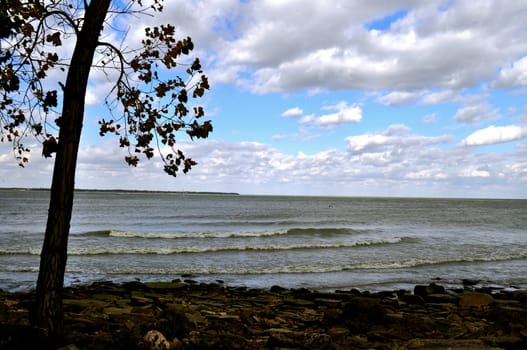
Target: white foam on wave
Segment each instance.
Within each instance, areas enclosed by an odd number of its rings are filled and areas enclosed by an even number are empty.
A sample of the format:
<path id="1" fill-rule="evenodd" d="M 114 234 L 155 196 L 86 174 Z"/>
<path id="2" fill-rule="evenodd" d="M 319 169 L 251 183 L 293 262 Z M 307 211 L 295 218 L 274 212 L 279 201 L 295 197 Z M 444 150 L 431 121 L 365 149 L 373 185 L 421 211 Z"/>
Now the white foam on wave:
<path id="1" fill-rule="evenodd" d="M 107 234 L 111 237 L 126 238 L 159 239 L 190 239 L 213 238 L 225 238 L 262 237 L 279 235 L 283 235 L 287 233 L 287 230 L 267 231 L 258 231 L 236 232 L 136 232 L 112 230 Z"/>
<path id="2" fill-rule="evenodd" d="M 332 249 L 347 248 L 385 244 L 394 244 L 402 242 L 403 238 L 396 237 L 395 238 L 353 241 L 346 241 L 326 243 L 320 242 L 310 243 L 272 244 L 235 245 L 213 246 L 165 246 L 161 247 L 149 246 L 122 247 L 116 246 L 110 247 L 106 246 L 86 247 L 73 247 L 68 250 L 68 254 L 73 255 L 133 255 L 137 254 L 141 255 L 148 254 L 166 255 L 190 253 L 207 253 L 237 251 L 279 251 L 307 249 Z"/>
<path id="3" fill-rule="evenodd" d="M 239 231 L 227 231 L 183 232 L 139 232 L 119 230 L 113 230 L 92 232 L 87 234 L 103 235 L 118 238 L 130 238 L 153 239 L 191 239 L 214 238 L 235 238 L 258 237 L 269 237 L 276 236 L 293 235 L 297 236 L 302 235 L 309 237 L 317 236 L 348 235 L 358 233 L 364 233 L 364 231 L 347 228 L 324 227 L 316 228 L 309 228 L 296 227 L 292 228 L 286 228 L 271 230 Z"/>

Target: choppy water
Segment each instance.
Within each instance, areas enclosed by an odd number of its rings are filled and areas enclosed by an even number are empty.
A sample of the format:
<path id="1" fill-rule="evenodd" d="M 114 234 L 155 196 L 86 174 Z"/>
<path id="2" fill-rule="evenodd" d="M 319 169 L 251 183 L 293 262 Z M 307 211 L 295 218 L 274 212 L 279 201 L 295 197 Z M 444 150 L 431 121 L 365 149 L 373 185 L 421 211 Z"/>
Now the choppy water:
<path id="1" fill-rule="evenodd" d="M 419 283 L 429 283 L 438 278 L 443 285 L 457 286 L 465 278 L 481 280 L 484 285 L 527 288 L 527 200 L 408 199 L 258 196 L 117 192 L 77 192 L 71 230 L 66 284 L 85 283 L 103 279 L 120 280 L 171 280 L 189 274 L 197 281 L 211 282 L 220 279 L 231 285 L 243 285 L 251 287 L 269 287 L 276 284 L 287 287 L 304 287 L 318 289 L 335 289 L 356 288 L 374 290 L 412 287 Z M 45 191 L 0 190 L 0 288 L 12 290 L 30 288 L 35 285 L 46 218 L 49 193 Z"/>

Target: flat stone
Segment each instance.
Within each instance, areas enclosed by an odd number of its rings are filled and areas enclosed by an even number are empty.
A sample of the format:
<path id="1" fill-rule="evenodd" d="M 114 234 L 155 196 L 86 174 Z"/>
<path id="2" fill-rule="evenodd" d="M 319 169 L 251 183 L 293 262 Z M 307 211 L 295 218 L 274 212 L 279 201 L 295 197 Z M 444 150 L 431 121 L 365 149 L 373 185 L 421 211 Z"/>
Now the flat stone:
<path id="1" fill-rule="evenodd" d="M 169 283 L 161 282 L 146 282 L 145 285 L 149 288 L 159 290 L 176 290 L 184 288 L 188 287 L 187 286 L 187 284 L 179 282 L 167 282 Z"/>
<path id="2" fill-rule="evenodd" d="M 103 310 L 103 313 L 107 315 L 119 315 L 128 314 L 132 313 L 132 307 L 121 308 L 117 307 L 108 307 Z"/>
<path id="3" fill-rule="evenodd" d="M 133 306 L 143 306 L 152 304 L 155 301 L 149 298 L 138 296 L 132 296 L 130 300 L 130 305 Z"/>
<path id="4" fill-rule="evenodd" d="M 446 350 L 444 349 L 453 350 L 486 350 L 497 349 L 491 347 L 486 344 L 482 340 L 472 339 L 462 339 L 458 340 L 450 339 L 411 339 L 407 344 L 407 350 L 415 350 L 419 349 L 430 350 Z"/>
<path id="5" fill-rule="evenodd" d="M 488 309 L 490 305 L 494 303 L 494 299 L 491 295 L 483 293 L 473 292 L 469 292 L 462 295 L 459 300 L 459 305 L 461 308 L 468 309 L 466 308 L 473 309 L 484 310 Z"/>
<path id="6" fill-rule="evenodd" d="M 458 298 L 454 296 L 447 294 L 430 294 L 425 297 L 426 301 L 426 302 L 433 303 L 439 303 L 444 304 L 448 303 L 452 304 L 456 303 Z"/>

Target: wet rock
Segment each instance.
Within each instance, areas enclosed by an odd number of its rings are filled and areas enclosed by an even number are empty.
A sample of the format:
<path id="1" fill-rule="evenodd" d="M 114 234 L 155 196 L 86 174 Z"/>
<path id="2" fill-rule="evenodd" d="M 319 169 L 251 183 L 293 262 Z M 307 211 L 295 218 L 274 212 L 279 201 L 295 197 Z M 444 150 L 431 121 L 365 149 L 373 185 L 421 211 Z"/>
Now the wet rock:
<path id="1" fill-rule="evenodd" d="M 270 292 L 279 294 L 284 292 L 288 290 L 287 289 L 277 285 L 275 285 L 270 288 Z"/>
<path id="2" fill-rule="evenodd" d="M 481 311 L 485 311 L 489 309 L 491 304 L 494 303 L 494 299 L 491 295 L 483 293 L 473 292 L 467 292 L 462 295 L 459 299 L 459 304 L 460 308 L 465 309 L 471 309 Z"/>
<path id="3" fill-rule="evenodd" d="M 148 330 L 155 330 L 164 336 L 169 345 L 187 349 L 259 349 L 263 348 L 286 349 L 468 349 L 527 349 L 527 306 L 524 301 L 527 294 L 520 291 L 497 291 L 490 295 L 461 289 L 443 292 L 442 287 L 431 285 L 418 287 L 413 291 L 370 293 L 357 291 L 332 293 L 295 289 L 260 290 L 178 282 L 141 284 L 136 282 L 123 285 L 104 283 L 66 289 L 64 306 L 66 330 L 65 344 L 74 344 L 82 350 L 109 349 L 146 350 L 144 337 Z M 29 337 L 35 331 L 28 327 L 28 308 L 34 298 L 30 293 L 0 293 L 0 305 L 5 305 L 0 314 L 0 349 L 41 349 L 42 343 L 35 344 Z M 182 341 L 170 341 L 174 336 Z"/>
<path id="4" fill-rule="evenodd" d="M 289 348 L 312 349 L 329 350 L 334 349 L 331 338 L 328 334 L 312 333 L 297 332 L 286 329 L 268 329 L 269 339 L 266 345 L 269 348 Z"/>
<path id="5" fill-rule="evenodd" d="M 457 303 L 458 298 L 455 296 L 447 294 L 428 294 L 425 298 L 427 303 L 441 303 L 445 304 L 446 303 L 450 303 L 452 304 Z"/>
<path id="6" fill-rule="evenodd" d="M 436 283 L 432 283 L 428 285 L 416 285 L 414 288 L 414 294 L 420 296 L 424 298 L 428 295 L 433 294 L 444 294 L 446 291 L 444 287 L 440 285 L 434 284 Z"/>
<path id="7" fill-rule="evenodd" d="M 0 349 L 5 350 L 20 350 L 18 349 L 36 350 L 41 349 L 46 346 L 46 342 L 45 333 L 41 330 L 26 326 L 20 326 L 0 325 Z"/>
<path id="8" fill-rule="evenodd" d="M 132 313 L 132 307 L 123 307 L 125 308 L 117 307 L 108 307 L 103 310 L 104 314 L 109 315 L 119 315 L 128 314 Z"/>
<path id="9" fill-rule="evenodd" d="M 512 298 L 514 298 L 514 299 L 524 303 L 527 303 L 527 291 L 523 290 L 518 290 L 520 291 L 515 291 L 511 293 Z"/>
<path id="10" fill-rule="evenodd" d="M 473 286 L 479 283 L 482 280 L 474 279 L 462 279 L 462 284 L 465 286 Z"/>
<path id="11" fill-rule="evenodd" d="M 496 336 L 492 337 L 482 337 L 486 342 L 494 347 L 493 349 L 499 348 L 500 349 L 527 349 L 527 337 L 523 336 Z"/>
<path id="12" fill-rule="evenodd" d="M 181 282 L 175 281 L 177 282 L 164 283 L 166 282 L 149 282 L 145 283 L 145 287 L 146 285 L 149 289 L 156 290 L 178 290 L 183 289 L 187 287 L 187 284 Z"/>
<path id="13" fill-rule="evenodd" d="M 378 323 L 383 321 L 385 316 L 386 311 L 384 307 L 381 306 L 380 300 L 376 298 L 360 297 L 355 297 L 343 305 L 345 323 L 353 329 L 364 331 L 370 328 L 372 324 Z"/>
<path id="14" fill-rule="evenodd" d="M 465 340 L 443 339 L 414 339 L 409 341 L 407 345 L 407 350 L 416 350 L 420 349 L 427 350 L 442 350 L 446 349 L 453 350 L 489 350 L 494 349 L 481 340 L 469 339 Z"/>
<path id="15" fill-rule="evenodd" d="M 60 348 L 57 350 L 79 350 L 79 349 L 76 345 L 72 344 L 70 344 L 68 345 Z"/>
<path id="16" fill-rule="evenodd" d="M 134 306 L 145 306 L 152 305 L 154 302 L 154 300 L 152 299 L 140 296 L 132 296 L 130 299 L 129 305 Z"/>
<path id="17" fill-rule="evenodd" d="M 424 305 L 425 303 L 425 299 L 422 297 L 418 295 L 410 294 L 402 294 L 404 295 L 400 295 L 399 298 L 402 302 L 409 304 L 416 305 Z"/>
<path id="18" fill-rule="evenodd" d="M 499 305 L 499 304 L 490 311 L 489 316 L 494 322 L 505 323 L 509 325 L 509 326 L 517 324 L 527 324 L 527 310 L 519 306 L 509 305 Z"/>

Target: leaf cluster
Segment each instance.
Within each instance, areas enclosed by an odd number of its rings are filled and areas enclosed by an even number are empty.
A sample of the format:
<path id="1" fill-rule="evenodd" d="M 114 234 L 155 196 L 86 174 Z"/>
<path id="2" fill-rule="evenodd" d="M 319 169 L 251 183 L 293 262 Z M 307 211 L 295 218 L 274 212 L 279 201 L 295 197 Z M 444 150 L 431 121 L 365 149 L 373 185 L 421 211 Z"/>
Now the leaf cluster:
<path id="1" fill-rule="evenodd" d="M 177 40 L 174 25 L 161 25 L 145 29 L 140 49 L 125 52 L 111 43 L 99 42 L 100 52 L 106 58 L 98 62 L 99 68 L 116 69 L 118 78 L 114 81 L 115 85 L 105 100 L 112 118 L 99 120 L 100 135 L 113 134 L 118 136 L 119 146 L 129 149 L 125 161 L 132 166 L 137 166 L 141 156 L 149 159 L 158 154 L 163 162 L 165 172 L 174 176 L 180 171 L 187 172 L 197 163 L 177 148 L 176 139 L 177 132 L 184 132 L 192 139 L 206 138 L 213 129 L 211 120 L 204 120 L 205 113 L 202 107 L 193 105 L 194 100 L 201 98 L 210 87 L 199 58 L 181 63 L 194 49 L 194 43 L 190 37 Z M 29 148 L 24 146 L 22 140 L 30 134 L 42 143 L 44 157 L 49 157 L 56 151 L 58 142 L 57 131 L 60 126 L 61 117 L 58 111 L 63 92 L 68 87 L 59 82 L 60 87 L 56 88 L 44 81 L 51 72 L 65 72 L 68 68 L 68 60 L 60 57 L 57 48 L 61 46 L 66 38 L 78 35 L 83 22 L 82 14 L 85 3 L 79 0 L 73 2 L 57 0 L 40 1 L 0 0 L 0 141 L 12 142 L 16 158 L 22 167 L 28 160 Z M 130 14 L 133 3 L 144 6 L 141 0 L 129 0 L 121 12 L 114 10 L 114 14 Z M 162 0 L 149 1 L 149 9 L 158 12 L 163 11 Z"/>
<path id="2" fill-rule="evenodd" d="M 48 21 L 54 16 L 70 20 L 66 11 L 71 5 L 60 4 L 56 1 L 49 1 L 45 3 L 38 1 L 0 0 L 0 141 L 13 142 L 13 150 L 20 166 L 24 166 L 29 160 L 27 153 L 31 150 L 22 143 L 23 138 L 29 134 L 34 136 L 43 143 L 52 138 L 52 131 L 48 130 L 48 118 L 57 114 L 55 109 L 59 104 L 59 91 L 46 85 L 44 82 L 50 71 L 58 68 L 64 72 L 64 67 L 56 51 L 57 47 L 62 45 L 62 37 L 69 34 L 64 28 L 64 21 Z"/>
<path id="3" fill-rule="evenodd" d="M 178 63 L 182 56 L 187 55 L 193 50 L 194 45 L 190 37 L 178 40 L 175 36 L 175 27 L 171 25 L 163 25 L 145 29 L 145 38 L 142 42 L 142 49 L 129 61 L 128 66 L 132 71 L 122 77 L 117 84 L 117 100 L 124 116 L 119 120 L 100 120 L 100 136 L 110 133 L 118 135 L 120 147 L 127 147 L 130 153 L 124 158 L 130 166 L 137 166 L 140 160 L 138 156 L 140 153 L 148 159 L 152 158 L 157 150 L 164 164 L 164 171 L 174 177 L 181 169 L 185 174 L 197 163 L 176 147 L 176 133 L 184 130 L 191 139 L 208 137 L 213 128 L 210 120 L 201 120 L 206 114 L 200 105 L 189 109 L 188 105 L 191 100 L 202 97 L 206 90 L 210 89 L 208 79 L 203 73 L 200 61 L 197 57 L 189 64 Z M 183 68 L 186 79 L 170 72 L 177 68 Z"/>

